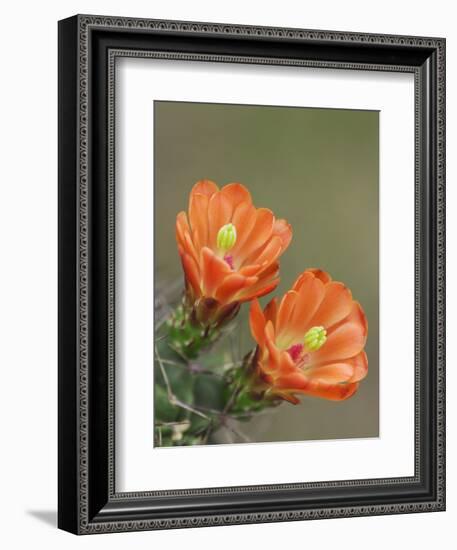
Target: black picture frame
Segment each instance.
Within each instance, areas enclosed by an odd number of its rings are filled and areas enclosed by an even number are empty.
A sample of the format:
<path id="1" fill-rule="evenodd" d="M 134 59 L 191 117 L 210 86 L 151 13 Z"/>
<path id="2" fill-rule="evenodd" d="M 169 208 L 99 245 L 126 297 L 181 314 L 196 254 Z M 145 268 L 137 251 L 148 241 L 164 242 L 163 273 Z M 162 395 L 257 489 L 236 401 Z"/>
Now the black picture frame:
<path id="1" fill-rule="evenodd" d="M 444 235 L 445 173 L 445 39 L 433 38 L 139 19 L 78 15 L 59 21 L 59 430 L 59 468 L 58 527 L 77 534 L 204 526 L 416 512 L 445 510 L 445 311 Z M 414 477 L 278 485 L 131 493 L 116 493 L 114 485 L 113 318 L 114 313 L 113 228 L 113 87 L 115 54 L 122 55 L 244 63 L 259 63 L 414 73 L 415 83 L 415 277 L 415 375 L 415 473 Z"/>

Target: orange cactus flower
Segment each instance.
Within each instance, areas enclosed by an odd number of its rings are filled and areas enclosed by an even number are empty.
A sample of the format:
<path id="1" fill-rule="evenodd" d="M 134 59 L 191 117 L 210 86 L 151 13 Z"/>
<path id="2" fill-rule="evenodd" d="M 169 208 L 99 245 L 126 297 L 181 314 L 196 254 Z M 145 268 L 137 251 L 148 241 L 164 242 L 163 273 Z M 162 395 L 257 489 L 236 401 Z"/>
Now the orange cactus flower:
<path id="1" fill-rule="evenodd" d="M 367 375 L 368 363 L 364 350 L 368 328 L 366 317 L 360 304 L 353 300 L 350 290 L 340 282 L 332 281 L 329 275 L 321 270 L 310 269 L 305 271 L 298 277 L 291 290 L 284 295 L 278 307 L 275 298 L 262 310 L 257 299 L 251 303 L 250 324 L 252 334 L 257 343 L 256 353 L 254 359 L 257 376 L 267 392 L 296 404 L 300 401 L 295 394 L 306 394 L 330 400 L 343 400 L 352 396 L 358 388 L 360 381 Z"/>
<path id="2" fill-rule="evenodd" d="M 278 273 L 279 269 L 278 259 L 290 243 L 292 232 L 289 224 L 284 220 L 276 218 L 270 209 L 254 207 L 249 191 L 241 183 L 231 183 L 219 189 L 215 183 L 209 180 L 202 180 L 195 184 L 190 194 L 188 214 L 183 211 L 178 214 L 176 222 L 176 236 L 185 276 L 187 297 L 192 305 L 200 304 L 200 312 L 227 311 L 232 311 L 235 306 L 271 292 L 279 283 Z"/>

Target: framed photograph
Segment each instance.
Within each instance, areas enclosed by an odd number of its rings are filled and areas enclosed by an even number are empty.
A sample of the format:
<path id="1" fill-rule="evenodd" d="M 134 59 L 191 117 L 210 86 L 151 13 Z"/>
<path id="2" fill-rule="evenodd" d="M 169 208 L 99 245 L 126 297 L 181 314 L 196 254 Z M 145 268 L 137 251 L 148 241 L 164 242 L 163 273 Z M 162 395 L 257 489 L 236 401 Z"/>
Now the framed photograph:
<path id="1" fill-rule="evenodd" d="M 445 39 L 78 15 L 59 22 L 59 528 L 81 534 L 435 511 L 445 510 L 444 323 Z"/>

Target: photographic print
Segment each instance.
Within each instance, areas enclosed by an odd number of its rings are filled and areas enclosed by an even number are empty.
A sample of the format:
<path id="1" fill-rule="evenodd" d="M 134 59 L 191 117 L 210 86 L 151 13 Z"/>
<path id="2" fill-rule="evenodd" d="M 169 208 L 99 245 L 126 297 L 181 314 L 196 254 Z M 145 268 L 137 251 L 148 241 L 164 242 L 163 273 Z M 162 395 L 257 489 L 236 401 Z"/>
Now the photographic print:
<path id="1" fill-rule="evenodd" d="M 379 433 L 378 283 L 379 255 L 378 173 L 379 169 L 379 113 L 375 111 L 156 101 L 154 105 L 155 213 L 155 350 L 154 373 L 154 443 L 156 447 L 377 437 Z"/>

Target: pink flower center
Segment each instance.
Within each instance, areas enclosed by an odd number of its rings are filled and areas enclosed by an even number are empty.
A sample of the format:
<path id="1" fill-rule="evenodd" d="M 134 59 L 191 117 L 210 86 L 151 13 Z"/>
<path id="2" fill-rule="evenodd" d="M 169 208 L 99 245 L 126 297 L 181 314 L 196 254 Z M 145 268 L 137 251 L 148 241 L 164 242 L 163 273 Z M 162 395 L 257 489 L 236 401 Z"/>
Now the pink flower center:
<path id="1" fill-rule="evenodd" d="M 305 349 L 304 345 L 300 343 L 291 345 L 287 350 L 296 367 L 302 368 L 306 368 L 309 366 L 311 357 L 309 353 L 304 353 Z"/>
<path id="2" fill-rule="evenodd" d="M 300 359 L 303 349 L 303 344 L 297 343 L 298 344 L 293 344 L 287 351 L 291 357 L 294 362 L 296 362 Z"/>
<path id="3" fill-rule="evenodd" d="M 226 254 L 223 259 L 229 266 L 232 270 L 234 269 L 233 260 L 233 256 L 228 254 Z"/>

